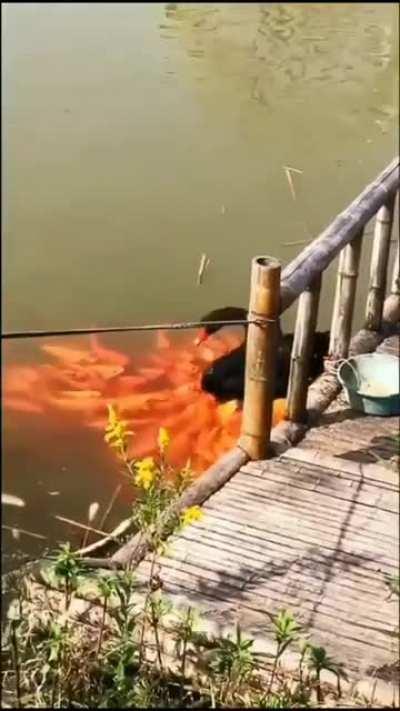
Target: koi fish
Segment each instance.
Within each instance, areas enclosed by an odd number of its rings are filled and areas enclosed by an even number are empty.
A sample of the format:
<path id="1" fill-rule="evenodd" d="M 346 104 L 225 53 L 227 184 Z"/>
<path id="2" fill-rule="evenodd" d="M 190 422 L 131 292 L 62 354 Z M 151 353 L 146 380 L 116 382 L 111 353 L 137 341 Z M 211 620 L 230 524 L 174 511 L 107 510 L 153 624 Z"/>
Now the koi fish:
<path id="1" fill-rule="evenodd" d="M 146 378 L 147 382 L 152 382 L 159 379 L 165 375 L 165 370 L 160 368 L 142 367 L 137 371 Z"/>
<path id="2" fill-rule="evenodd" d="M 128 394 L 146 385 L 148 382 L 144 376 L 130 375 L 122 375 L 116 382 L 116 393 Z"/>
<path id="3" fill-rule="evenodd" d="M 171 348 L 171 343 L 167 335 L 164 330 L 160 330 L 157 332 L 156 339 L 156 347 L 161 350 Z"/>
<path id="4" fill-rule="evenodd" d="M 94 399 L 101 397 L 101 392 L 94 390 L 70 390 L 68 391 L 61 391 L 60 395 L 67 398 L 71 398 L 77 400 L 89 400 Z"/>
<path id="5" fill-rule="evenodd" d="M 105 409 L 107 403 L 94 391 L 79 391 L 81 392 L 85 392 L 86 397 L 77 397 L 71 396 L 71 392 L 64 392 L 63 395 L 51 396 L 48 399 L 49 405 L 61 411 L 81 413 L 83 415 L 90 417 L 100 411 Z"/>
<path id="6" fill-rule="evenodd" d="M 39 382 L 39 375 L 36 369 L 32 367 L 16 366 L 11 366 L 5 371 L 4 390 L 7 392 L 20 393 L 29 392 L 33 385 Z"/>
<path id="7" fill-rule="evenodd" d="M 226 424 L 234 413 L 238 410 L 239 406 L 238 400 L 233 400 L 225 403 L 217 407 L 217 411 L 221 424 Z"/>
<path id="8" fill-rule="evenodd" d="M 131 458 L 140 458 L 147 456 L 156 455 L 158 450 L 157 443 L 158 425 L 153 425 L 153 426 L 145 429 L 139 434 L 135 433 L 135 436 L 132 440 L 128 449 L 128 456 Z"/>
<path id="9" fill-rule="evenodd" d="M 164 391 L 158 391 L 160 392 L 136 393 L 132 393 L 131 395 L 120 397 L 118 400 L 118 405 L 121 411 L 131 412 L 144 407 L 148 408 L 151 404 L 160 400 L 167 400 L 169 396 L 168 392 Z"/>
<path id="10" fill-rule="evenodd" d="M 287 403 L 286 399 L 282 398 L 276 398 L 273 403 L 272 426 L 276 425 L 283 420 L 287 419 Z"/>
<path id="11" fill-rule="evenodd" d="M 121 366 L 104 364 L 94 364 L 87 368 L 85 367 L 80 372 L 85 374 L 89 377 L 93 376 L 105 381 L 112 379 L 124 372 L 124 368 Z"/>
<path id="12" fill-rule="evenodd" d="M 68 370 L 60 370 L 55 366 L 46 364 L 41 366 L 41 373 L 43 377 L 52 390 L 57 389 L 78 389 L 85 390 L 89 389 L 90 379 L 86 373 Z"/>
<path id="13" fill-rule="evenodd" d="M 105 347 L 100 343 L 99 336 L 96 334 L 90 334 L 90 342 L 92 350 L 99 362 L 106 364 L 119 366 L 124 369 L 129 364 L 131 359 L 127 355 L 116 350 Z"/>
<path id="14" fill-rule="evenodd" d="M 35 413 L 39 414 L 43 413 L 43 406 L 39 405 L 38 403 L 34 403 L 26 399 L 19 398 L 15 397 L 9 397 L 7 396 L 2 400 L 4 408 L 16 411 L 28 413 Z"/>
<path id="15" fill-rule="evenodd" d="M 90 351 L 69 347 L 50 345 L 52 344 L 42 344 L 41 350 L 62 362 L 68 364 L 85 364 L 89 365 L 96 362 L 96 358 Z"/>
<path id="16" fill-rule="evenodd" d="M 192 428 L 178 434 L 172 439 L 168 449 L 168 461 L 174 466 L 178 467 L 184 465 L 184 464 L 190 456 L 192 449 L 192 437 L 194 430 Z"/>

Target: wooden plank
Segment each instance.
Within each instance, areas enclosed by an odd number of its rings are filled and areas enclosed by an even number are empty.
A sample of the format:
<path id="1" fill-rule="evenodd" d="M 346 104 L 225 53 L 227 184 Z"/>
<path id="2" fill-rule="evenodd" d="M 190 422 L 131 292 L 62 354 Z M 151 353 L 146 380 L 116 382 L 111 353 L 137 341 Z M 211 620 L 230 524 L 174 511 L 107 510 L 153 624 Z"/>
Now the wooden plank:
<path id="1" fill-rule="evenodd" d="M 209 595 L 219 598 L 223 595 L 223 599 L 240 601 L 240 606 L 255 610 L 264 610 L 272 603 L 280 604 L 280 600 L 283 596 L 292 609 L 301 605 L 303 618 L 314 612 L 317 603 L 325 617 L 327 625 L 331 619 L 348 626 L 348 634 L 357 634 L 357 629 L 376 629 L 381 639 L 381 644 L 385 645 L 387 641 L 387 636 L 393 629 L 391 621 L 383 615 L 376 612 L 377 608 L 375 604 L 375 615 L 372 609 L 368 612 L 364 610 L 363 621 L 359 619 L 354 597 L 350 610 L 342 605 L 336 587 L 331 586 L 332 595 L 327 603 L 320 598 L 325 586 L 325 581 L 317 580 L 312 587 L 305 588 L 303 581 L 296 579 L 292 574 L 290 582 L 279 587 L 275 596 L 271 595 L 271 585 L 265 586 L 253 584 L 252 589 L 248 590 L 243 585 L 239 571 L 236 575 L 225 576 L 222 583 L 219 574 L 219 569 L 213 561 L 206 566 L 194 565 L 184 559 L 171 559 L 163 561 L 163 584 L 176 583 L 180 580 L 197 595 L 197 590 L 193 588 L 193 580 L 196 576 L 202 583 L 202 590 Z M 148 572 L 149 566 L 143 566 L 141 573 L 144 580 Z"/>
<path id="2" fill-rule="evenodd" d="M 267 469 L 265 461 L 251 463 L 242 467 L 241 472 L 246 472 L 250 474 L 259 475 L 267 471 L 270 478 L 275 471 L 280 471 L 283 465 L 289 466 L 296 475 L 306 463 L 299 458 L 302 456 L 306 457 L 306 454 L 302 455 L 299 453 L 304 451 L 300 444 L 296 448 L 292 448 L 279 458 L 275 459 L 273 468 Z M 360 463 L 363 466 L 362 475 L 365 485 L 379 486 L 387 490 L 397 490 L 397 486 L 396 471 L 388 467 L 374 463 Z M 332 454 L 326 455 L 318 451 L 318 456 L 325 457 L 333 460 L 332 465 L 328 466 L 322 468 L 322 475 L 328 479 L 337 477 L 351 481 L 359 481 L 360 477 L 359 463 L 342 457 L 332 457 Z M 304 476 L 311 479 L 315 478 L 318 471 L 318 464 L 313 464 L 311 460 L 315 453 L 314 449 L 308 449 L 307 452 L 311 451 L 310 461 L 307 466 Z M 287 454 L 293 451 L 293 455 L 289 457 Z M 354 464 L 354 468 L 349 468 Z M 371 467 L 366 470 L 365 467 Z M 320 474 L 317 478 L 321 478 Z"/>
<path id="3" fill-rule="evenodd" d="M 297 447 L 289 450 L 278 459 L 248 463 L 204 504 L 204 518 L 175 537 L 168 552 L 161 561 L 161 574 L 165 592 L 184 603 L 199 606 L 221 629 L 233 624 L 238 614 L 247 633 L 255 635 L 258 644 L 265 638 L 265 609 L 274 612 L 286 606 L 307 626 L 315 642 L 324 645 L 330 654 L 343 661 L 354 678 L 392 662 L 391 647 L 398 609 L 398 601 L 389 600 L 385 576 L 396 574 L 399 564 L 398 529 L 398 478 L 394 472 L 379 464 L 352 461 L 318 451 Z M 377 430 L 375 418 L 362 418 L 356 423 L 345 419 L 335 425 L 353 441 L 370 442 Z M 341 402 L 332 407 L 333 417 L 347 411 L 346 403 Z M 321 425 L 327 440 L 332 439 L 331 425 Z M 141 576 L 148 570 L 146 560 L 139 567 Z"/>
<path id="4" fill-rule="evenodd" d="M 357 478 L 361 476 L 366 479 L 376 480 L 389 483 L 396 487 L 396 473 L 392 470 L 381 465 L 355 462 L 350 460 L 340 459 L 330 455 L 326 455 L 314 450 L 310 451 L 301 449 L 297 447 L 286 452 L 283 458 L 283 461 L 287 460 L 320 466 L 325 469 L 332 470 L 345 474 L 353 474 Z"/>
<path id="5" fill-rule="evenodd" d="M 274 525 L 277 518 L 285 521 L 285 531 L 288 537 L 292 530 L 296 530 L 296 511 L 301 520 L 301 528 L 303 535 L 311 534 L 327 543 L 330 539 L 337 540 L 338 527 L 343 519 L 343 508 L 335 511 L 322 509 L 323 516 L 313 518 L 313 507 L 315 509 L 315 500 L 310 499 L 306 508 L 303 501 L 296 506 L 296 503 L 291 501 L 290 494 L 285 498 L 278 494 L 274 496 L 264 497 L 264 502 L 258 494 L 244 496 L 243 491 L 235 487 L 230 490 L 230 497 L 225 497 L 223 501 L 229 520 L 233 521 L 235 516 L 244 525 L 245 521 L 241 514 L 248 501 L 248 509 L 255 508 L 258 498 L 267 511 L 272 509 L 273 513 L 268 516 L 268 532 L 273 536 L 279 529 L 279 524 Z M 346 534 L 352 536 L 353 543 L 360 534 L 364 543 L 373 543 L 378 546 L 385 545 L 392 536 L 393 530 L 397 525 L 396 514 L 391 514 L 391 521 L 387 522 L 373 520 L 370 511 L 362 514 L 352 511 L 350 522 L 346 522 Z M 244 503 L 238 504 L 238 497 L 242 497 Z M 370 523 L 369 530 L 365 531 L 366 523 Z M 212 512 L 217 510 L 210 507 L 207 511 Z M 288 523 L 284 517 L 290 517 Z M 251 512 L 249 518 L 251 522 Z"/>

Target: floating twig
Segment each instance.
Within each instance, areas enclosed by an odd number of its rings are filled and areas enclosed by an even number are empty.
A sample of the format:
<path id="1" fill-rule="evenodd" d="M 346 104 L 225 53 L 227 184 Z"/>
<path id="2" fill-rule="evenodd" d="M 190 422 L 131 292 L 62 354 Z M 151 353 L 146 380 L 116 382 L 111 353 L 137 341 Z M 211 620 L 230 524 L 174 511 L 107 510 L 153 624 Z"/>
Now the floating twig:
<path id="1" fill-rule="evenodd" d="M 296 194 L 292 177 L 291 173 L 294 172 L 302 175 L 302 171 L 298 169 L 292 167 L 286 166 L 282 166 L 285 171 L 289 186 L 292 196 L 293 200 L 296 201 Z"/>
<path id="2" fill-rule="evenodd" d="M 132 519 L 125 519 L 110 533 L 105 537 L 99 541 L 93 543 L 87 546 L 76 551 L 78 555 L 82 556 L 93 551 L 105 546 L 108 542 L 115 541 L 120 536 L 127 532 L 132 525 Z"/>
<path id="3" fill-rule="evenodd" d="M 302 240 L 284 243 L 281 245 L 284 247 L 288 247 L 292 246 L 303 245 L 311 242 L 312 240 L 313 239 L 309 239 L 307 240 Z"/>
<path id="4" fill-rule="evenodd" d="M 115 502 L 117 499 L 122 488 L 122 484 L 118 484 L 113 493 L 107 508 L 105 511 L 101 520 L 99 523 L 99 528 L 102 529 L 104 528 L 104 525 L 107 519 L 110 514 Z"/>
<path id="5" fill-rule="evenodd" d="M 15 531 L 16 532 L 21 533 L 30 537 L 43 540 L 47 540 L 47 537 L 41 534 L 38 534 L 18 527 L 14 527 L 3 524 L 1 525 L 2 529 L 9 530 L 13 535 Z"/>
<path id="6" fill-rule="evenodd" d="M 115 536 L 106 532 L 100 530 L 65 517 L 58 515 L 54 515 L 54 518 L 58 520 L 69 524 L 77 527 L 86 531 L 92 532 L 103 537 L 110 537 L 114 538 Z"/>
<path id="7" fill-rule="evenodd" d="M 98 502 L 92 502 L 89 507 L 88 512 L 87 527 L 82 540 L 81 547 L 86 547 L 90 533 L 90 529 L 89 524 L 93 522 L 95 519 L 99 510 L 99 506 Z"/>
<path id="8" fill-rule="evenodd" d="M 203 277 L 206 270 L 210 263 L 210 259 L 208 258 L 207 254 L 203 253 L 201 257 L 198 273 L 197 278 L 197 286 L 200 286 L 202 283 Z"/>
<path id="9" fill-rule="evenodd" d="M 289 166 L 283 166 L 284 169 L 289 171 L 294 172 L 299 174 L 303 174 L 303 171 L 299 169 Z"/>

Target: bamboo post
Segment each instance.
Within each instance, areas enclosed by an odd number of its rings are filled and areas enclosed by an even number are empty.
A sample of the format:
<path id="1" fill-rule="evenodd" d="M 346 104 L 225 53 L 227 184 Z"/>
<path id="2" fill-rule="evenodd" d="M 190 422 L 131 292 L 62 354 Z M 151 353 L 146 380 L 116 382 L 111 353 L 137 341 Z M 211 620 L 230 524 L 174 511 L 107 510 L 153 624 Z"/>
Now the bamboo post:
<path id="1" fill-rule="evenodd" d="M 335 359 L 347 358 L 351 334 L 351 332 L 360 259 L 363 233 L 362 229 L 354 239 L 341 251 L 339 260 L 336 289 L 334 302 L 329 350 L 330 355 Z"/>
<path id="2" fill-rule="evenodd" d="M 393 220 L 395 195 L 394 193 L 379 210 L 376 217 L 374 239 L 371 260 L 369 291 L 367 299 L 366 312 L 366 322 L 365 327 L 369 330 L 380 330 L 381 326 L 383 311 L 383 305 L 385 298 L 387 274 L 387 266 L 389 253 L 391 232 Z"/>
<path id="3" fill-rule="evenodd" d="M 398 239 L 396 253 L 394 261 L 390 293 L 384 303 L 383 316 L 384 320 L 393 323 L 395 323 L 400 320 L 400 244 Z"/>
<path id="4" fill-rule="evenodd" d="M 241 437 L 238 443 L 252 460 L 265 458 L 270 436 L 274 393 L 280 300 L 280 282 L 281 266 L 277 260 L 269 257 L 255 257 L 252 261 L 250 300 L 248 316 L 250 320 L 257 319 L 264 323 L 258 324 L 252 323 L 248 325 L 246 354 L 245 383 Z"/>
<path id="5" fill-rule="evenodd" d="M 321 283 L 321 276 L 318 276 L 313 282 L 300 296 L 299 300 L 293 344 L 292 348 L 288 390 L 288 419 L 294 422 L 304 422 L 306 418 L 306 406 L 308 390 L 308 380 L 310 361 L 312 355 L 314 334 L 316 329 Z"/>

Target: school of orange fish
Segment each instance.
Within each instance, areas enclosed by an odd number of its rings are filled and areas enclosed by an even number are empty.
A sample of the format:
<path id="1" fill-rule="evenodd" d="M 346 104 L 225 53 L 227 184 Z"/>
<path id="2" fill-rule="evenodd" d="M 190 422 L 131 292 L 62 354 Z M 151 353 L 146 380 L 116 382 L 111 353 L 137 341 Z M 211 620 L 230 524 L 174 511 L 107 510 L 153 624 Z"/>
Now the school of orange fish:
<path id="1" fill-rule="evenodd" d="M 189 463 L 195 473 L 201 473 L 223 453 L 233 446 L 239 436 L 241 419 L 240 406 L 236 401 L 220 404 L 210 395 L 201 390 L 201 375 L 214 359 L 229 352 L 239 344 L 239 335 L 225 330 L 202 345 L 196 346 L 191 335 L 175 343 L 162 331 L 157 332 L 151 352 L 136 358 L 103 345 L 98 336 L 91 336 L 86 347 L 62 346 L 46 343 L 41 346 L 43 353 L 51 358 L 51 362 L 35 366 L 12 365 L 6 368 L 3 386 L 3 406 L 9 409 L 41 415 L 70 414 L 83 425 L 104 431 L 107 420 L 107 404 L 113 404 L 134 433 L 128 454 L 133 458 L 155 455 L 157 451 L 157 435 L 160 425 L 168 430 L 171 437 L 168 453 L 169 463 L 178 468 Z M 285 400 L 275 400 L 273 418 L 274 424 L 284 417 Z"/>

